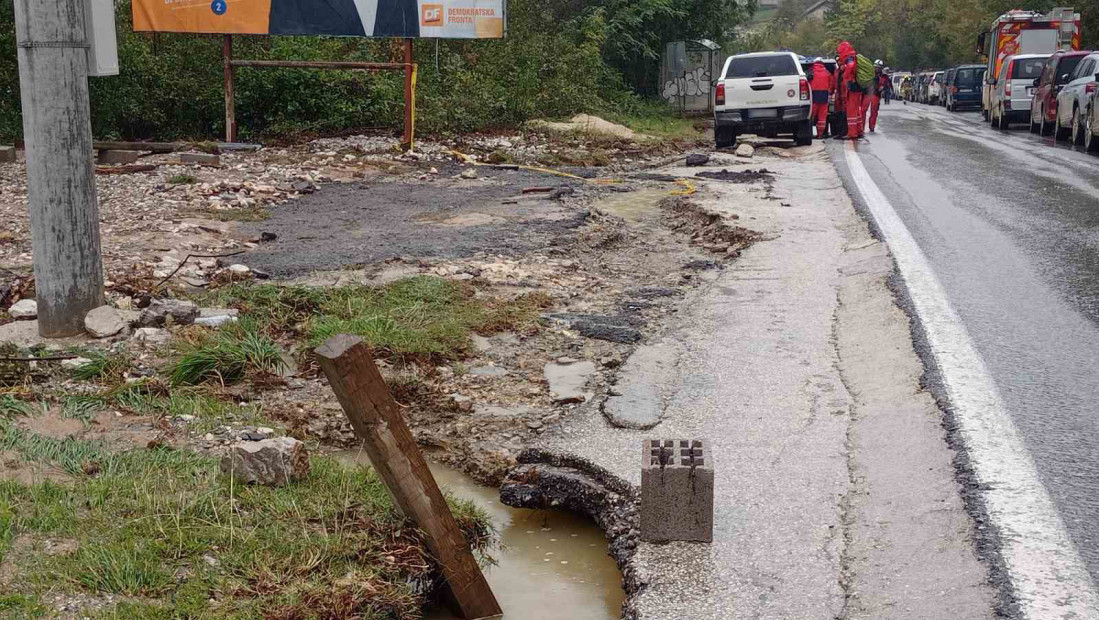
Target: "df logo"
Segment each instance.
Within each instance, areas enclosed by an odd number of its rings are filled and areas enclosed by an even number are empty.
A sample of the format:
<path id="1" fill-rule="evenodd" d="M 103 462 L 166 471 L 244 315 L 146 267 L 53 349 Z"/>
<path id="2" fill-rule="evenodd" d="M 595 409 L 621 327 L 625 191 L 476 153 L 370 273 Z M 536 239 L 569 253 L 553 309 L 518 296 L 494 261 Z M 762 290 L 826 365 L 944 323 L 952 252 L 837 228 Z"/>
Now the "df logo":
<path id="1" fill-rule="evenodd" d="M 226 13 L 227 9 L 227 0 L 213 0 L 211 5 L 211 9 L 215 15 L 222 15 Z"/>

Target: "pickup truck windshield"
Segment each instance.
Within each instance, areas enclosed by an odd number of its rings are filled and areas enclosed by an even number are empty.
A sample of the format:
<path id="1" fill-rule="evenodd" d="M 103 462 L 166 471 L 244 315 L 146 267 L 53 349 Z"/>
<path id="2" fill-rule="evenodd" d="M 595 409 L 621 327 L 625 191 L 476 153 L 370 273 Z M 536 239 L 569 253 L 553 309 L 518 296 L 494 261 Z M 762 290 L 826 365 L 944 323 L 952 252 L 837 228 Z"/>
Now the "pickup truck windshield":
<path id="1" fill-rule="evenodd" d="M 742 58 L 732 58 L 725 79 L 783 76 L 797 75 L 799 70 L 792 56 L 784 55 L 746 57 Z"/>

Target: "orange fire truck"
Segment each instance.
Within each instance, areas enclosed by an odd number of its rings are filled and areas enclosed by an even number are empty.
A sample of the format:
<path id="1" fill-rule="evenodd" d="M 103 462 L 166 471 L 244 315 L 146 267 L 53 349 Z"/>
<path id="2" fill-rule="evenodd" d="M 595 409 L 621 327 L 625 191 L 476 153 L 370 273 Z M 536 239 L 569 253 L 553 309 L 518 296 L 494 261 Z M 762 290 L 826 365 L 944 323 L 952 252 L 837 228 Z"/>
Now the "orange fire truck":
<path id="1" fill-rule="evenodd" d="M 978 38 L 978 53 L 987 56 L 987 70 L 983 86 L 982 109 L 987 120 L 992 89 L 992 81 L 998 76 L 1004 60 L 1012 55 L 1025 54 L 1051 54 L 1059 50 L 1078 50 L 1080 46 L 1080 15 L 1071 8 L 1057 7 L 1047 13 L 1019 10 L 1014 10 L 1002 15 L 993 22 L 988 32 L 981 33 Z"/>

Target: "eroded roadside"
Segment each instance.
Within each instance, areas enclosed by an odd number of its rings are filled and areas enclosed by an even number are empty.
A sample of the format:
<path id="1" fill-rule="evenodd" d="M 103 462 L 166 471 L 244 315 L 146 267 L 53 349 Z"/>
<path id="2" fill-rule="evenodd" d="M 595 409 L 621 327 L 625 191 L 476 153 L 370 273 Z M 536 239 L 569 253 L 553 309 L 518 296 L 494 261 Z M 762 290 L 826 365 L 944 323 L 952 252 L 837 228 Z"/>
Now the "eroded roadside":
<path id="1" fill-rule="evenodd" d="M 794 161 L 774 162 L 775 182 L 767 194 L 777 200 L 754 200 L 733 188 L 725 188 L 717 202 L 704 202 L 712 211 L 734 210 L 772 240 L 755 246 L 718 278 L 689 295 L 678 323 L 636 354 L 644 363 L 627 362 L 611 394 L 621 393 L 636 414 L 635 401 L 657 402 L 661 414 L 653 425 L 632 425 L 604 415 L 616 397 L 578 413 L 520 457 L 523 464 L 504 485 L 502 497 L 519 505 L 569 505 L 560 488 L 574 488 L 580 507 L 608 526 L 612 550 L 623 569 L 628 596 L 623 615 L 630 618 L 696 617 L 727 618 L 751 616 L 817 618 L 995 617 L 996 594 L 975 548 L 974 525 L 962 501 L 940 409 L 919 383 L 924 370 L 914 351 L 906 315 L 897 307 L 886 281 L 894 268 L 886 248 L 871 237 L 823 152 L 818 150 Z M 640 543 L 637 516 L 626 493 L 637 491 L 640 441 L 651 438 L 708 438 L 715 463 L 715 542 L 711 545 Z M 672 370 L 652 372 L 654 355 Z"/>

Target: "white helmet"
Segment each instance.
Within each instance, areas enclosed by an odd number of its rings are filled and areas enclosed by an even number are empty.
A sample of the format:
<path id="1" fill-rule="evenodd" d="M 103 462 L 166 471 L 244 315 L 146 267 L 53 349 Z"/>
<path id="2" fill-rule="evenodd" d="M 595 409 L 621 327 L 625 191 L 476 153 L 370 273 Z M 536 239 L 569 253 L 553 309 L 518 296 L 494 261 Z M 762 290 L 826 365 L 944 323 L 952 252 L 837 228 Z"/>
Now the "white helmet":
<path id="1" fill-rule="evenodd" d="M 815 58 L 814 58 L 813 62 L 816 63 L 823 63 L 824 59 L 820 56 L 819 56 Z"/>
<path id="2" fill-rule="evenodd" d="M 874 62 L 875 67 L 876 66 L 879 67 L 883 67 L 884 65 L 883 61 L 879 59 Z"/>

